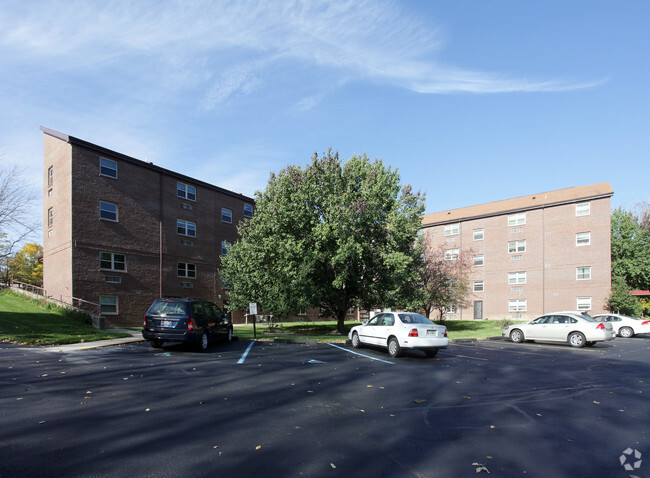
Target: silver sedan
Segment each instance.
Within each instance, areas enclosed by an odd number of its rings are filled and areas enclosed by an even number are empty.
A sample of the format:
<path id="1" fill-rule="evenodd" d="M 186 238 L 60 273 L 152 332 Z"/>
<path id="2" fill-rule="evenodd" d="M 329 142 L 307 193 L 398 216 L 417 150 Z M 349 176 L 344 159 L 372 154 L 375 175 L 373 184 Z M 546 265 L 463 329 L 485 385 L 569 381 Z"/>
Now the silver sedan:
<path id="1" fill-rule="evenodd" d="M 514 342 L 522 342 L 526 340 L 567 343 L 574 347 L 582 347 L 586 345 L 592 345 L 597 342 L 611 340 L 616 336 L 611 323 L 600 323 L 589 317 L 571 313 L 562 312 L 543 315 L 527 323 L 515 324 L 505 327 L 502 332 L 503 337 L 508 338 Z"/>
<path id="2" fill-rule="evenodd" d="M 600 314 L 592 317 L 599 322 L 611 323 L 614 329 L 615 333 L 623 337 L 632 337 L 638 333 L 645 334 L 650 333 L 650 320 L 646 319 L 636 318 L 619 314 Z"/>

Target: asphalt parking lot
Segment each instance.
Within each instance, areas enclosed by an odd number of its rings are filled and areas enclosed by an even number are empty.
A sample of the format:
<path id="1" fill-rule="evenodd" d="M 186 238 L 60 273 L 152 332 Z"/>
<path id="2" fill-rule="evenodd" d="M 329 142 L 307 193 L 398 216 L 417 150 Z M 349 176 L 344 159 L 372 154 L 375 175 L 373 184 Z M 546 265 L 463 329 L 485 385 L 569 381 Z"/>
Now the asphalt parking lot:
<path id="1" fill-rule="evenodd" d="M 432 360 L 417 352 L 393 360 L 384 351 L 329 344 L 303 345 L 240 341 L 212 346 L 205 355 L 174 346 L 155 350 L 145 343 L 70 352 L 55 352 L 0 343 L 0 376 L 3 386 L 0 398 L 0 477 L 49 476 L 83 477 L 98 476 L 277 476 L 456 477 L 484 475 L 510 477 L 613 477 L 650 476 L 650 465 L 637 455 L 650 457 L 646 436 L 649 422 L 650 338 L 640 336 L 585 348 L 530 343 L 516 344 L 500 340 L 452 344 Z"/>

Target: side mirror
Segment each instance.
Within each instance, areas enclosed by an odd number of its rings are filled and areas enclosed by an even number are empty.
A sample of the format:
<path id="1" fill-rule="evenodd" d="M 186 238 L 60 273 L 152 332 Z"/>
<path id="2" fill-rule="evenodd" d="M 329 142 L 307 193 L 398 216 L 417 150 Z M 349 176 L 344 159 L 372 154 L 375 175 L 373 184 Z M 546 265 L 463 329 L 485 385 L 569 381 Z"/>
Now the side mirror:
<path id="1" fill-rule="evenodd" d="M 362 322 L 362 326 L 363 324 L 364 326 L 368 324 L 368 319 L 364 319 Z"/>

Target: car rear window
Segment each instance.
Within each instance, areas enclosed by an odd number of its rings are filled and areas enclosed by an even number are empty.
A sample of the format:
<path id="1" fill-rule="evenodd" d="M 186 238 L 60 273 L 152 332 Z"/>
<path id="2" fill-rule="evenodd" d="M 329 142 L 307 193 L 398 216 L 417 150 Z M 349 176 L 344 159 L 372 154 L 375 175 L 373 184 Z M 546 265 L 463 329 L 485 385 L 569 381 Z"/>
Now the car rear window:
<path id="1" fill-rule="evenodd" d="M 400 313 L 398 315 L 401 321 L 406 324 L 433 324 L 430 320 L 423 316 L 419 314 L 411 313 Z"/>
<path id="2" fill-rule="evenodd" d="M 174 301 L 158 300 L 151 306 L 148 312 L 149 315 L 164 316 L 182 316 L 186 315 L 186 303 L 182 302 Z"/>

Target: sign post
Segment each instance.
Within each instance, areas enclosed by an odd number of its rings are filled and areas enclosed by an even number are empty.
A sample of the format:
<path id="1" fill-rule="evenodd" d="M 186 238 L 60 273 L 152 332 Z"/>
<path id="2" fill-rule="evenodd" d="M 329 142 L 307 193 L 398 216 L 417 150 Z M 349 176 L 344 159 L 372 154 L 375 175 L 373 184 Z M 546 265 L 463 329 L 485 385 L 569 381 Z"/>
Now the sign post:
<path id="1" fill-rule="evenodd" d="M 253 316 L 254 339 L 256 339 L 256 324 L 257 308 L 257 304 L 255 303 L 249 303 L 249 314 Z"/>

